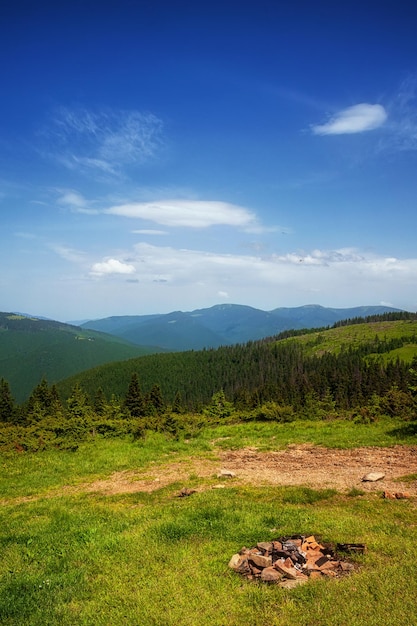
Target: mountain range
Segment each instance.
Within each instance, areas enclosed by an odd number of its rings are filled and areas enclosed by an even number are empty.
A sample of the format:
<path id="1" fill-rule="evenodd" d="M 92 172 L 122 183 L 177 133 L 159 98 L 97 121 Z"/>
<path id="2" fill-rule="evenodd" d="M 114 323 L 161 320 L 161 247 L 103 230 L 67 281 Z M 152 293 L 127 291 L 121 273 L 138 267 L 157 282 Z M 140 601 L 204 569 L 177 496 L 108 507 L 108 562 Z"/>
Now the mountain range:
<path id="1" fill-rule="evenodd" d="M 0 313 L 0 376 L 9 382 L 15 399 L 19 402 L 24 401 L 43 377 L 51 384 L 98 366 L 158 352 L 176 352 L 240 344 L 278 334 L 285 330 L 329 327 L 341 320 L 398 312 L 398 309 L 382 306 L 366 306 L 344 309 L 334 309 L 313 305 L 294 308 L 281 308 L 267 312 L 248 306 L 229 304 L 222 304 L 210 308 L 184 312 L 179 311 L 166 314 L 109 317 L 77 325 L 16 313 Z"/>
<path id="2" fill-rule="evenodd" d="M 232 304 L 221 304 L 205 309 L 199 309 L 189 312 L 177 311 L 165 314 L 117 316 L 94 320 L 83 323 L 80 327 L 114 335 L 132 343 L 143 346 L 158 346 L 163 350 L 173 351 L 196 350 L 240 343 L 275 335 L 286 330 L 327 327 L 342 320 L 400 311 L 388 306 L 360 306 L 352 308 L 328 308 L 317 305 L 307 305 L 293 308 L 283 307 L 269 311 L 265 311 L 248 306 Z"/>

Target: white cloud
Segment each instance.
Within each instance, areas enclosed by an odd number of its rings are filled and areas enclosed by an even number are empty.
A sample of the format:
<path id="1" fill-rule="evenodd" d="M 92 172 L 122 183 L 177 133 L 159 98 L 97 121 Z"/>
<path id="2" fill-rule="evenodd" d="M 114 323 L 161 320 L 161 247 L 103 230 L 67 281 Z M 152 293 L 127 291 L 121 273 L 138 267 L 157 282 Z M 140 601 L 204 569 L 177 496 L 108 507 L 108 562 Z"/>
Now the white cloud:
<path id="1" fill-rule="evenodd" d="M 125 167 L 144 163 L 155 156 L 162 144 L 162 121 L 152 114 L 131 110 L 127 111 L 109 109 L 93 111 L 84 108 L 72 109 L 62 107 L 55 112 L 51 125 L 42 132 L 48 142 L 45 152 L 69 169 L 80 171 L 88 175 L 118 177 L 123 176 Z M 52 141 L 56 149 L 51 155 L 50 148 Z"/>
<path id="2" fill-rule="evenodd" d="M 312 132 L 317 135 L 328 135 L 351 134 L 373 130 L 383 125 L 387 119 L 387 113 L 384 107 L 379 104 L 375 104 L 361 103 L 342 110 L 335 115 L 327 122 L 321 125 L 312 125 Z"/>
<path id="3" fill-rule="evenodd" d="M 313 303 L 339 308 L 387 302 L 399 308 L 416 310 L 415 294 L 417 287 L 417 258 L 398 258 L 365 252 L 351 248 L 332 250 L 293 251 L 286 254 L 264 255 L 255 253 L 241 254 L 223 254 L 140 243 L 122 254 L 109 256 L 99 262 L 90 264 L 86 272 L 86 259 L 78 266 L 79 270 L 65 276 L 59 268 L 59 275 L 45 283 L 43 275 L 28 282 L 27 289 L 19 291 L 17 281 L 12 282 L 16 292 L 16 307 L 27 310 L 34 298 L 41 298 L 45 308 L 41 313 L 63 320 L 112 315 L 158 313 L 207 307 L 223 301 L 253 306 L 267 311 L 282 306 L 296 306 Z M 68 293 L 76 292 L 79 297 L 68 299 Z M 71 258 L 71 251 L 60 250 L 62 254 Z"/>
<path id="4" fill-rule="evenodd" d="M 134 265 L 122 262 L 116 259 L 110 258 L 105 261 L 96 263 L 92 265 L 91 271 L 91 275 L 96 276 L 102 276 L 112 274 L 131 274 L 136 272 Z"/>
<path id="5" fill-rule="evenodd" d="M 167 235 L 168 233 L 167 231 L 155 229 L 139 229 L 137 230 L 131 230 L 132 234 L 152 235 L 159 236 Z"/>
<path id="6" fill-rule="evenodd" d="M 147 220 L 166 226 L 197 228 L 205 228 L 216 225 L 226 225 L 248 229 L 257 227 L 255 214 L 243 207 L 220 201 L 174 200 L 162 200 L 162 201 L 130 203 L 111 207 L 103 212 L 109 214 L 138 219 Z"/>
<path id="7" fill-rule="evenodd" d="M 245 285 L 249 288 L 257 282 L 265 287 L 284 285 L 295 280 L 307 290 L 316 282 L 326 288 L 326 282 L 330 277 L 336 282 L 354 278 L 364 282 L 372 280 L 410 280 L 416 283 L 417 259 L 400 259 L 363 253 L 353 248 L 333 250 L 314 250 L 310 252 L 263 256 L 220 254 L 195 250 L 156 246 L 146 243 L 140 243 L 134 246 L 134 250 L 129 259 L 129 274 L 136 268 L 137 276 L 146 282 L 162 278 L 173 283 L 186 283 L 190 286 L 194 283 L 209 280 L 219 285 L 217 291 L 223 290 L 220 286 L 222 282 L 232 285 Z M 103 264 L 97 264 L 93 267 L 100 269 L 104 264 L 121 263 L 111 260 Z M 230 294 L 229 288 L 224 291 Z"/>
<path id="8" fill-rule="evenodd" d="M 146 297 L 154 312 L 200 307 L 218 303 L 219 297 L 236 303 L 240 302 L 268 310 L 281 305 L 289 306 L 318 302 L 326 306 L 352 306 L 356 304 L 373 304 L 380 301 L 407 302 L 407 293 L 416 292 L 417 259 L 399 259 L 366 253 L 353 249 L 325 250 L 264 256 L 221 254 L 140 243 L 136 245 L 129 259 L 131 273 L 136 269 L 135 276 L 140 283 L 141 297 Z M 106 264 L 95 264 L 94 271 L 96 276 L 105 274 Z M 125 297 L 134 304 L 134 294 L 130 291 Z"/>

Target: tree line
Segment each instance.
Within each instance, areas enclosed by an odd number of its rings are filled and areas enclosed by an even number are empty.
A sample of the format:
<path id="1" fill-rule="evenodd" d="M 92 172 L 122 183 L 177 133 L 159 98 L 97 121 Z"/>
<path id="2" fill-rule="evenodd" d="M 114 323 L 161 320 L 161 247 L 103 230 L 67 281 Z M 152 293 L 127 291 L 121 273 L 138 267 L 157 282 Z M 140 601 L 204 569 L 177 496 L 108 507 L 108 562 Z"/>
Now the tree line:
<path id="1" fill-rule="evenodd" d="M 160 430 L 175 435 L 182 429 L 226 419 L 290 421 L 297 418 L 328 419 L 341 414 L 359 420 L 372 420 L 381 413 L 407 419 L 415 419 L 417 404 L 417 358 L 410 364 L 399 359 L 386 361 L 376 357 L 408 343 L 417 343 L 417 337 L 406 336 L 389 339 L 376 337 L 355 347 L 344 347 L 338 352 L 325 352 L 319 356 L 307 355 L 303 343 L 296 341 L 278 341 L 272 338 L 209 350 L 151 355 L 94 369 L 53 386 L 44 379 L 34 388 L 27 401 L 19 405 L 15 402 L 8 381 L 0 380 L 0 423 L 6 426 L 0 432 L 0 443 L 26 440 L 29 433 L 33 440 L 30 447 L 53 445 L 62 446 L 65 441 L 74 441 L 91 434 L 114 436 L 129 434 L 139 438 L 148 430 Z"/>

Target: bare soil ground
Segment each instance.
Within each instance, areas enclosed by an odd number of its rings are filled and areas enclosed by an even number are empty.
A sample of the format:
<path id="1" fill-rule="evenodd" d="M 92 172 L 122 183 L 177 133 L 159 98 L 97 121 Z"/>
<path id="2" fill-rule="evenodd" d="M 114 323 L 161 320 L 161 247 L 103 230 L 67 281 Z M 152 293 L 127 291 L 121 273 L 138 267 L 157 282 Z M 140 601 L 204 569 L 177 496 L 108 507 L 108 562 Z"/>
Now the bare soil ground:
<path id="1" fill-rule="evenodd" d="M 278 485 L 305 486 L 316 489 L 334 488 L 342 493 L 355 488 L 367 493 L 386 491 L 393 493 L 406 492 L 413 498 L 417 498 L 417 480 L 399 480 L 403 477 L 417 474 L 417 446 L 365 447 L 346 450 L 330 449 L 309 444 L 293 444 L 283 450 L 270 452 L 260 452 L 255 447 L 231 451 L 215 450 L 215 459 L 192 458 L 174 462 L 154 463 L 144 470 L 116 472 L 104 479 L 86 483 L 65 486 L 42 495 L 16 498 L 8 504 L 37 500 L 41 497 L 53 497 L 78 493 L 100 493 L 107 495 L 141 492 L 151 492 L 178 482 L 185 488 L 197 477 L 207 481 L 196 490 L 201 491 L 216 487 L 244 485 Z M 365 482 L 361 479 L 369 472 L 381 472 L 385 474 L 384 478 L 375 482 Z M 218 477 L 222 469 L 235 473 L 233 477 Z"/>
<path id="2" fill-rule="evenodd" d="M 185 487 L 191 476 L 203 478 L 216 478 L 222 469 L 236 473 L 233 478 L 216 479 L 218 484 L 231 485 L 246 484 L 259 485 L 302 485 L 314 488 L 333 488 L 344 493 L 355 487 L 366 492 L 407 492 L 413 497 L 417 497 L 417 481 L 402 481 L 397 479 L 412 474 L 417 474 L 417 446 L 396 446 L 387 448 L 367 447 L 346 450 L 330 449 L 306 444 L 288 446 L 285 450 L 272 452 L 259 452 L 254 448 L 247 448 L 234 451 L 218 451 L 218 460 L 196 459 L 157 465 L 145 472 L 118 472 L 106 479 L 79 486 L 78 489 L 91 492 L 101 492 L 109 495 L 121 493 L 151 492 L 178 481 L 183 482 Z M 363 482 L 362 479 L 368 472 L 383 472 L 386 476 L 377 482 Z"/>

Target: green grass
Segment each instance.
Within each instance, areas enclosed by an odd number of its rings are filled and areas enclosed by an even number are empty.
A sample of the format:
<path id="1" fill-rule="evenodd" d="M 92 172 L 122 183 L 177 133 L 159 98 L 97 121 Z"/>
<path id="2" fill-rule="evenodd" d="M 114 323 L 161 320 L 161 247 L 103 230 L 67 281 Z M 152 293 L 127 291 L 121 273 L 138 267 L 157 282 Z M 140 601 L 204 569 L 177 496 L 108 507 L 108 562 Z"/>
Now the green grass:
<path id="1" fill-rule="evenodd" d="M 282 449 L 292 443 L 310 443 L 331 448 L 344 448 L 364 446 L 388 446 L 414 442 L 417 431 L 410 425 L 398 420 L 382 418 L 371 424 L 358 424 L 345 420 L 321 421 L 297 421 L 284 424 L 273 422 L 254 422 L 223 425 L 204 429 L 191 439 L 175 441 L 159 433 L 148 433 L 145 439 L 133 442 L 121 439 L 98 439 L 80 444 L 77 452 L 50 450 L 33 454 L 4 453 L 0 458 L 0 469 L 3 477 L 0 483 L 0 498 L 29 496 L 46 493 L 51 489 L 56 489 L 65 484 L 70 485 L 105 477 L 116 471 L 147 468 L 151 463 L 179 460 L 193 456 L 214 456 L 216 449 L 237 449 L 250 446 L 262 451 Z"/>
<path id="2" fill-rule="evenodd" d="M 78 492 L 70 495 L 61 486 L 80 483 L 121 470 L 155 467 L 155 463 L 213 454 L 214 446 L 255 445 L 276 450 L 290 442 L 307 441 L 338 446 L 413 443 L 416 437 L 404 435 L 399 440 L 388 433 L 400 424 L 384 422 L 365 426 L 348 423 L 297 423 L 285 424 L 250 424 L 207 429 L 188 442 L 169 441 L 157 434 L 141 442 L 105 440 L 83 444 L 76 452 L 49 451 L 35 454 L 6 455 L 2 459 L 0 526 L 0 623 L 5 626 L 93 625 L 102 626 L 232 626 L 244 623 L 253 626 L 289 626 L 293 624 L 331 626 L 368 624 L 394 626 L 412 623 L 417 610 L 417 579 L 415 575 L 415 549 L 417 534 L 415 503 L 411 500 L 393 501 L 357 491 L 341 494 L 329 489 L 315 490 L 304 487 L 272 487 L 230 486 L 221 490 L 210 489 L 210 480 L 200 482 L 201 490 L 186 499 L 173 497 L 181 486 L 178 482 L 155 492 L 111 495 Z M 367 543 L 367 552 L 356 559 L 360 570 L 343 579 L 313 581 L 292 591 L 245 580 L 228 568 L 229 558 L 243 546 L 293 533 L 315 534 L 324 541 Z M 37 494 L 37 500 L 25 501 L 16 498 Z"/>
<path id="3" fill-rule="evenodd" d="M 385 321 L 364 324 L 357 324 L 329 329 L 287 339 L 283 341 L 294 341 L 302 343 L 306 349 L 306 354 L 311 355 L 319 355 L 325 352 L 339 353 L 343 347 L 358 348 L 364 343 L 373 341 L 377 335 L 380 340 L 398 338 L 409 335 L 411 336 L 417 334 L 417 321 L 401 320 L 393 322 Z M 408 358 L 411 361 L 417 350 L 415 344 L 410 344 L 407 349 L 400 348 L 398 353 L 404 359 Z M 397 349 L 387 353 L 390 358 L 396 358 L 397 354 Z"/>
<path id="4" fill-rule="evenodd" d="M 346 448 L 368 446 L 388 446 L 415 441 L 414 435 L 417 434 L 411 426 L 400 421 L 387 418 L 381 418 L 370 424 L 359 424 L 349 420 L 305 421 L 298 420 L 289 423 L 265 422 L 253 422 L 219 426 L 214 429 L 204 429 L 198 436 L 198 441 L 214 442 L 216 446 L 226 449 L 236 449 L 248 446 L 254 446 L 261 450 L 271 450 L 283 448 L 289 444 L 300 443 L 311 443 L 332 448 Z"/>

